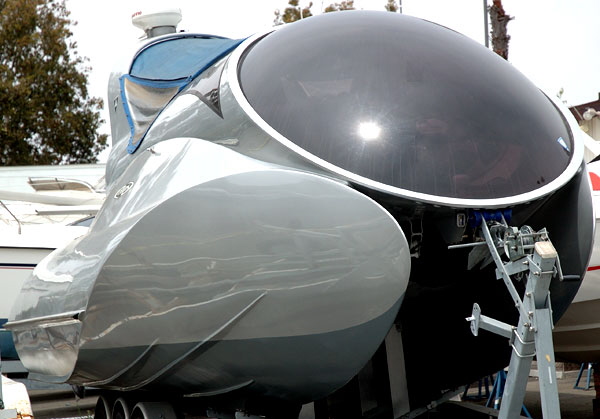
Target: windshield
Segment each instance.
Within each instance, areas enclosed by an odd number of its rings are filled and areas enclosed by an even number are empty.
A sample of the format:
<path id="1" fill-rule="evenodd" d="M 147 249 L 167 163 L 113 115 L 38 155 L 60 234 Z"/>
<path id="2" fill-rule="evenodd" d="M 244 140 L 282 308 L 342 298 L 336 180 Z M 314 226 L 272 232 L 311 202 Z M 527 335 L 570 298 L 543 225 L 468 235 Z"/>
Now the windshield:
<path id="1" fill-rule="evenodd" d="M 558 177 L 568 166 L 573 150 L 571 133 L 562 115 L 548 98 L 507 62 L 467 37 L 441 26 L 418 19 L 387 12 L 340 12 L 313 17 L 272 32 L 252 45 L 242 59 L 238 70 L 242 89 L 248 101 L 262 119 L 285 137 L 313 155 L 350 172 L 387 185 L 417 192 L 446 197 L 484 199 L 511 196 L 535 190 Z"/>

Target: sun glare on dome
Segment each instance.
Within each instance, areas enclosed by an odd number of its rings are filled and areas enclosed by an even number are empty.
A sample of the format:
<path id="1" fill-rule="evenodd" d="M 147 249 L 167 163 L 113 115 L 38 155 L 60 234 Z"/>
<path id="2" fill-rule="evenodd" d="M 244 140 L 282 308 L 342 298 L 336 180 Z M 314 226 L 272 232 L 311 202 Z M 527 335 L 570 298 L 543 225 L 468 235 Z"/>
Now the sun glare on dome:
<path id="1" fill-rule="evenodd" d="M 377 139 L 380 136 L 381 130 L 380 126 L 377 123 L 368 121 L 370 122 L 361 122 L 358 128 L 358 132 L 361 138 L 368 141 Z"/>

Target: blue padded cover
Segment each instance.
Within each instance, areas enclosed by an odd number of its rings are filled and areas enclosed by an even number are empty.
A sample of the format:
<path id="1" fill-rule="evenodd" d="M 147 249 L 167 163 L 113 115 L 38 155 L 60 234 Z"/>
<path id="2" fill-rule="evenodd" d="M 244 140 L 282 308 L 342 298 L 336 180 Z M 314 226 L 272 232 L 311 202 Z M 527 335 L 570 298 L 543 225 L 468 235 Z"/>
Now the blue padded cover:
<path id="1" fill-rule="evenodd" d="M 129 74 L 135 77 L 150 80 L 175 80 L 193 77 L 201 72 L 216 60 L 229 52 L 243 40 L 235 40 L 224 38 L 194 36 L 171 39 L 151 45 L 142 50 L 135 58 L 130 70 Z"/>

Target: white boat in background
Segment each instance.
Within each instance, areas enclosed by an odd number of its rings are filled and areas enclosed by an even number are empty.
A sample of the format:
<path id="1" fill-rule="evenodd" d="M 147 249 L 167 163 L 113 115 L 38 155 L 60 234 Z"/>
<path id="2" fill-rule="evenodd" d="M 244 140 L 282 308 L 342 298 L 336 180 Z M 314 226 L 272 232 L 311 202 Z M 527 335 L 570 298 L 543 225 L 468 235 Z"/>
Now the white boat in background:
<path id="1" fill-rule="evenodd" d="M 97 211 L 104 199 L 104 165 L 72 165 L 70 166 L 28 166 L 0 168 L 0 326 L 6 322 L 13 304 L 24 282 L 38 263 L 56 248 L 64 246 L 74 239 L 86 233 Z M 10 332 L 0 327 L 0 348 L 3 359 L 17 359 Z M 11 372 L 11 363 L 4 363 L 3 372 Z M 70 178 L 61 178 L 65 174 Z"/>
<path id="2" fill-rule="evenodd" d="M 586 363 L 591 362 L 600 362 L 600 312 L 599 308 L 600 294 L 600 160 L 588 163 L 588 169 L 593 190 L 592 194 L 596 221 L 593 250 L 585 278 L 579 290 L 570 306 L 555 327 L 553 335 L 554 340 L 556 357 L 565 361 Z"/>

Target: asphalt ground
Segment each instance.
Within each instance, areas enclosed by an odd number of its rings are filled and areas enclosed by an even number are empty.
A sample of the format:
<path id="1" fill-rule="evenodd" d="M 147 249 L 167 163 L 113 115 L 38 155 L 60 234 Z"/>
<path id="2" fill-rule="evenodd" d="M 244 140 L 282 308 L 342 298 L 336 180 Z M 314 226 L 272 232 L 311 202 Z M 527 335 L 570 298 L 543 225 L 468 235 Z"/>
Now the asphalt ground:
<path id="1" fill-rule="evenodd" d="M 596 396 L 592 377 L 589 389 L 574 389 L 579 371 L 577 370 L 562 372 L 562 378 L 557 379 L 560 407 L 560 417 L 563 419 L 593 419 L 593 401 Z M 554 419 L 556 418 L 544 418 L 542 413 L 541 400 L 539 389 L 539 380 L 535 377 L 529 377 L 524 403 L 524 405 L 533 419 Z M 442 406 L 438 409 L 441 416 L 430 415 L 433 417 L 442 419 L 451 418 L 489 417 L 489 415 L 472 415 L 465 413 L 466 409 L 458 410 L 463 402 L 459 403 L 453 402 L 446 406 Z M 477 406 L 484 406 L 488 400 L 485 397 L 478 400 L 475 398 L 465 402 Z M 578 387 L 587 387 L 587 371 L 584 372 L 578 384 Z M 479 395 L 478 385 L 472 385 L 468 394 L 472 397 Z M 490 385 L 490 393 L 492 390 L 492 385 Z M 496 414 L 490 416 L 495 418 Z"/>
<path id="2" fill-rule="evenodd" d="M 557 380 L 561 413 L 561 419 L 590 419 L 594 418 L 593 411 L 593 401 L 596 397 L 596 392 L 591 378 L 591 385 L 589 389 L 585 390 L 574 388 L 579 370 L 563 372 L 563 378 Z M 529 378 L 525 400 L 525 405 L 533 418 L 543 418 L 542 414 L 538 380 L 535 378 Z M 586 387 L 586 370 L 579 382 L 578 387 Z"/>

